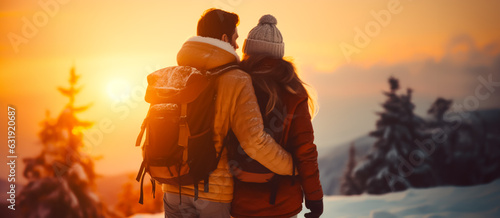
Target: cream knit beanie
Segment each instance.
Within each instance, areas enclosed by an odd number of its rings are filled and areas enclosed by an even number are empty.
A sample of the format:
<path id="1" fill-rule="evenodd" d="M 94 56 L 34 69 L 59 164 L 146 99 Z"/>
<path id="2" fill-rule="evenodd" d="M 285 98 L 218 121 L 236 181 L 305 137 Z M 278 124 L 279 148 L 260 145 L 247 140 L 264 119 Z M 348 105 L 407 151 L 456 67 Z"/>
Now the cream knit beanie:
<path id="1" fill-rule="evenodd" d="M 282 58 L 284 55 L 284 45 L 282 36 L 278 28 L 276 27 L 277 21 L 275 17 L 269 14 L 261 17 L 257 26 L 252 29 L 249 33 L 247 38 L 244 43 L 243 48 L 243 52 L 248 55 L 261 54 L 268 54 L 276 58 Z"/>

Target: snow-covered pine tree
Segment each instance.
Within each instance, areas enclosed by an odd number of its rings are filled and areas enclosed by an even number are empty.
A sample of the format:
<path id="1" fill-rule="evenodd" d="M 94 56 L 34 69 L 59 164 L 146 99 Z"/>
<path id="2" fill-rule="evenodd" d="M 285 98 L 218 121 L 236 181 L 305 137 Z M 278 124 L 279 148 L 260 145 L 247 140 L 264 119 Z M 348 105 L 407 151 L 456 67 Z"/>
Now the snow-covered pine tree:
<path id="1" fill-rule="evenodd" d="M 448 122 L 444 120 L 444 115 L 450 108 L 453 101 L 438 97 L 428 110 L 427 113 L 431 115 L 432 115 L 433 120 L 432 120 L 427 123 L 431 126 L 436 126 L 441 125 Z"/>
<path id="2" fill-rule="evenodd" d="M 78 218 L 97 217 L 104 217 L 105 209 L 98 196 L 95 192 L 95 185 L 94 180 L 96 176 L 92 158 L 83 151 L 84 146 L 82 130 L 91 126 L 92 122 L 82 121 L 77 118 L 76 114 L 87 110 L 90 105 L 79 107 L 75 107 L 75 97 L 81 89 L 77 85 L 79 78 L 73 66 L 70 72 L 69 88 L 58 87 L 59 92 L 70 99 L 68 103 L 56 119 L 51 118 L 48 111 L 45 120 L 41 123 L 42 129 L 39 134 L 42 150 L 38 156 L 24 159 L 26 166 L 23 173 L 29 182 L 20 193 L 20 206 L 22 217 L 32 218 L 37 217 L 74 217 Z"/>
<path id="3" fill-rule="evenodd" d="M 351 144 L 350 148 L 349 149 L 349 157 L 347 165 L 343 175 L 340 187 L 340 194 L 343 195 L 351 195 L 358 194 L 361 192 L 358 187 L 359 186 L 353 179 L 352 175 L 354 168 L 356 165 L 356 150 L 354 144 Z"/>
<path id="4" fill-rule="evenodd" d="M 443 136 L 434 140 L 436 147 L 435 151 L 430 157 L 433 162 L 433 167 L 440 177 L 441 184 L 446 185 L 458 185 L 460 186 L 481 184 L 489 182 L 500 176 L 500 163 L 498 160 L 500 153 L 496 152 L 499 149 L 490 149 L 498 146 L 499 140 L 492 136 L 491 131 L 484 125 L 485 121 L 475 112 L 461 112 L 464 114 L 459 114 L 451 112 L 449 120 L 443 118 L 451 106 L 452 100 L 438 98 L 432 105 L 428 112 L 433 118 L 427 123 L 427 130 L 430 134 Z"/>
<path id="5" fill-rule="evenodd" d="M 455 148 L 455 144 L 454 139 L 450 139 L 450 135 L 455 135 L 454 131 L 452 127 L 452 123 L 443 118 L 444 116 L 451 106 L 453 101 L 451 100 L 438 97 L 430 107 L 427 112 L 430 116 L 429 120 L 426 124 L 426 132 L 430 135 L 438 134 L 440 131 L 444 134 L 439 138 L 436 137 L 433 141 L 434 146 L 434 150 L 429 158 L 433 161 L 433 167 L 439 176 L 440 184 L 445 185 L 449 183 L 450 177 L 453 173 L 454 169 L 451 165 Z M 438 142 L 435 142 L 437 138 Z"/>
<path id="6" fill-rule="evenodd" d="M 421 130 L 424 124 L 422 119 L 414 115 L 413 111 L 415 106 L 411 101 L 412 95 L 412 90 L 408 88 L 406 94 L 399 95 L 396 93 L 399 88 L 399 81 L 392 77 L 389 79 L 390 91 L 383 94 L 387 96 L 387 100 L 382 105 L 384 112 L 377 113 L 380 117 L 376 124 L 376 129 L 369 134 L 372 136 L 378 138 L 369 154 L 356 166 L 351 176 L 353 181 L 359 185 L 359 193 L 380 194 L 396 191 L 404 190 L 410 187 L 429 187 L 435 185 L 436 179 L 428 162 L 426 154 L 415 146 L 415 140 L 421 140 L 425 137 Z"/>

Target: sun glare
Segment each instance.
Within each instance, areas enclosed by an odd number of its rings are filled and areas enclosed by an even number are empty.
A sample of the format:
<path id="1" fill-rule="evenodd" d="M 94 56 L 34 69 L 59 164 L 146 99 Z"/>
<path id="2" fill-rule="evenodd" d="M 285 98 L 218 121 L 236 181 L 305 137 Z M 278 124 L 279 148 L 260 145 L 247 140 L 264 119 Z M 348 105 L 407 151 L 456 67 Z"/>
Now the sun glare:
<path id="1" fill-rule="evenodd" d="M 107 84 L 106 91 L 107 93 L 110 98 L 115 101 L 123 101 L 127 100 L 130 96 L 130 93 L 131 89 L 130 84 L 127 80 L 121 79 L 114 79 Z"/>

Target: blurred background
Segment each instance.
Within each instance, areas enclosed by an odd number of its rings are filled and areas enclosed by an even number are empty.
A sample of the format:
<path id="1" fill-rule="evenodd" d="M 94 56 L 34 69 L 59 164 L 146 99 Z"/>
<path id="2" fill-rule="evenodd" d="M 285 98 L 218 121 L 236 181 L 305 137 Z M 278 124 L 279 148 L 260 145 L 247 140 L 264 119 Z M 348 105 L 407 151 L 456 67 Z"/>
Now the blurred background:
<path id="1" fill-rule="evenodd" d="M 143 212 L 162 212 L 158 198 L 146 207 L 136 207 L 138 184 L 133 180 L 141 161 L 140 149 L 133 146 L 148 107 L 144 99 L 147 75 L 159 68 L 176 65 L 176 54 L 187 38 L 196 34 L 196 24 L 204 10 L 214 7 L 237 13 L 240 17 L 238 44 L 241 48 L 248 32 L 263 14 L 274 14 L 285 43 L 285 56 L 293 59 L 300 76 L 316 91 L 319 112 L 313 121 L 323 187 L 326 195 L 381 194 L 413 187 L 429 187 L 445 185 L 474 185 L 490 182 L 500 175 L 499 133 L 500 113 L 500 53 L 499 2 L 491 0 L 470 1 L 388 0 L 364 1 L 269 1 L 257 0 L 119 1 L 115 0 L 101 1 L 42 0 L 38 1 L 4 1 L 0 3 L 0 91 L 0 105 L 5 114 L 1 116 L 2 147 L 0 159 L 7 163 L 7 105 L 16 107 L 16 151 L 17 157 L 16 174 L 17 200 L 24 199 L 40 211 L 47 207 L 28 199 L 57 193 L 56 178 L 67 178 L 68 183 L 57 196 L 61 199 L 73 199 L 91 209 L 79 213 L 88 215 L 125 216 Z M 382 172 L 395 174 L 401 163 L 422 154 L 410 153 L 421 148 L 414 142 L 431 140 L 436 149 L 413 165 L 416 173 L 401 180 L 391 189 Z M 8 166 L 1 164 L 1 198 L 6 198 Z M 32 190 L 21 195 L 22 187 Z M 78 189 L 89 191 L 78 195 Z M 33 185 L 39 180 L 42 188 Z M 57 167 L 53 163 L 64 163 Z"/>

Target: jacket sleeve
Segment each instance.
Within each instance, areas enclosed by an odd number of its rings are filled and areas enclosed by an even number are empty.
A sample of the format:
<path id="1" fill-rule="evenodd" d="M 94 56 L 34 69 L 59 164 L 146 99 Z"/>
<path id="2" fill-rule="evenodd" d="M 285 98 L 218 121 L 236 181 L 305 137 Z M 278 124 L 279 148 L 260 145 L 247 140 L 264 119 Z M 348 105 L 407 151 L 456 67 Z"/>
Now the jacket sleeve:
<path id="1" fill-rule="evenodd" d="M 244 151 L 252 158 L 275 173 L 282 175 L 292 175 L 293 161 L 290 153 L 284 150 L 279 144 L 275 142 L 273 138 L 264 131 L 263 120 L 259 108 L 250 76 L 246 73 L 242 72 L 236 86 L 233 86 L 235 94 L 235 99 L 234 106 L 231 110 L 230 125 L 240 144 Z"/>
<path id="2" fill-rule="evenodd" d="M 297 166 L 302 187 L 304 191 L 305 197 L 308 200 L 318 200 L 322 199 L 323 195 L 322 187 L 320 183 L 317 157 L 318 155 L 316 146 L 314 143 L 314 137 L 311 119 L 309 112 L 307 99 L 306 99 L 299 103 L 295 110 L 293 118 L 289 130 L 287 144 L 292 148 Z"/>

